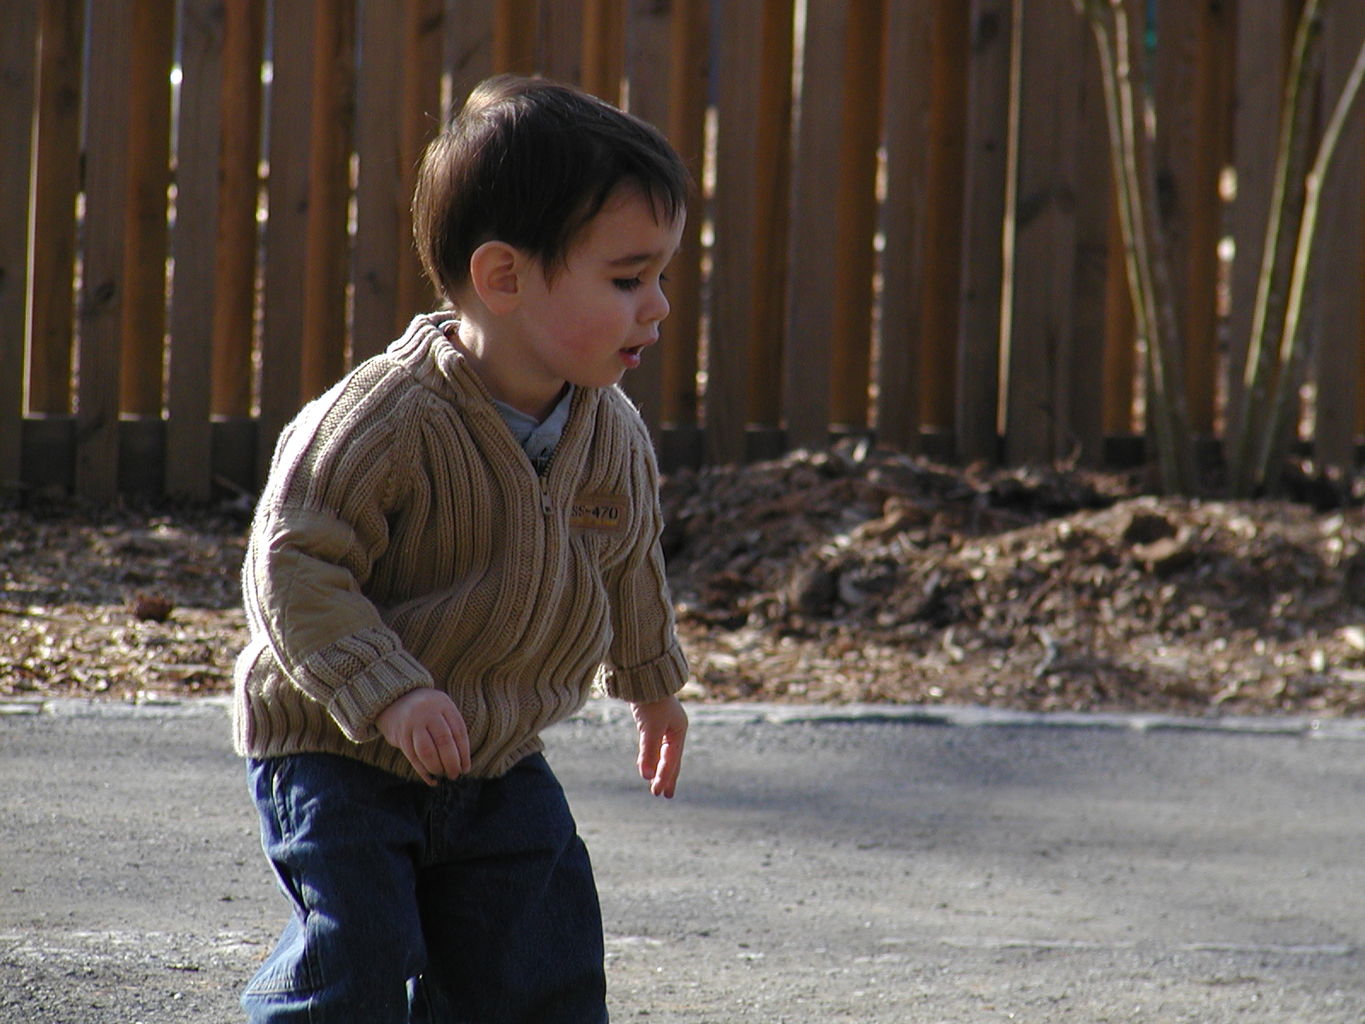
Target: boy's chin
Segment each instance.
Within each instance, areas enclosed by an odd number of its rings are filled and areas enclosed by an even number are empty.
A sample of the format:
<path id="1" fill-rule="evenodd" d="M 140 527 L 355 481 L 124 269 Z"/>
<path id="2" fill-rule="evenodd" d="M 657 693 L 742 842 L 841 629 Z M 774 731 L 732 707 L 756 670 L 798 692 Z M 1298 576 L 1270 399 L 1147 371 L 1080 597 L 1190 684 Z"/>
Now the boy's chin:
<path id="1" fill-rule="evenodd" d="M 613 372 L 605 372 L 596 376 L 582 375 L 568 381 L 576 387 L 587 388 L 608 388 L 620 384 L 626 375 L 626 369 L 624 367 Z"/>

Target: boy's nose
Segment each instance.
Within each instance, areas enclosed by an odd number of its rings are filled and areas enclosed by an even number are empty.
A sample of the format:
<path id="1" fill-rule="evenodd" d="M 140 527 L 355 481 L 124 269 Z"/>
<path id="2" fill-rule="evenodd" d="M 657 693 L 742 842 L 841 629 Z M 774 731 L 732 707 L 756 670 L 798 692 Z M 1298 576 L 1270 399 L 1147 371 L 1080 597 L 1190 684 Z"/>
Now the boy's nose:
<path id="1" fill-rule="evenodd" d="M 648 299 L 642 306 L 640 319 L 646 323 L 657 323 L 666 318 L 671 308 L 670 304 L 659 283 L 651 287 Z"/>

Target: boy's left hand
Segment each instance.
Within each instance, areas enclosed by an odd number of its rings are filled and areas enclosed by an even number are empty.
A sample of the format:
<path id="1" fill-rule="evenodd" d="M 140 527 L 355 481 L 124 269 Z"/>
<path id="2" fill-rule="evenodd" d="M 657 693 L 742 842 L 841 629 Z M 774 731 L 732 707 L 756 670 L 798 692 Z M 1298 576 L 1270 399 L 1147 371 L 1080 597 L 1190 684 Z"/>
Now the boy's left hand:
<path id="1" fill-rule="evenodd" d="M 688 717 L 680 701 L 674 695 L 655 702 L 632 704 L 632 710 L 640 735 L 638 765 L 642 778 L 650 782 L 651 793 L 671 799 L 674 795 L 681 764 Z"/>

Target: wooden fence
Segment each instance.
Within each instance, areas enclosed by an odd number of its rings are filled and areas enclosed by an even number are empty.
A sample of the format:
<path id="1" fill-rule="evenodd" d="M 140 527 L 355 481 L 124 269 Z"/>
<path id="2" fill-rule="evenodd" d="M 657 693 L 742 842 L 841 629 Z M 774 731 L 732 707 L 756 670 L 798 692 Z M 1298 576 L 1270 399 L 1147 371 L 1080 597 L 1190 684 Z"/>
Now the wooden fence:
<path id="1" fill-rule="evenodd" d="M 663 127 L 704 183 L 673 278 L 666 341 L 628 381 L 669 463 L 740 460 L 828 442 L 833 433 L 873 433 L 880 443 L 957 460 L 1098 460 L 1141 431 L 1141 371 L 1121 270 L 1093 40 L 1068 0 L 273 0 L 4 0 L 0 31 L 0 487 L 65 487 L 98 499 L 142 491 L 205 498 L 218 486 L 254 489 L 278 431 L 300 405 L 432 302 L 407 237 L 412 168 L 427 138 L 474 82 L 497 70 L 533 71 L 580 83 Z M 1153 75 L 1161 190 L 1171 229 L 1192 419 L 1199 433 L 1217 440 L 1239 384 L 1271 184 L 1281 78 L 1299 0 L 1155 0 Z M 1365 415 L 1362 304 L 1365 280 L 1365 136 L 1356 117 L 1328 192 L 1310 320 L 1315 346 L 1306 392 L 1305 436 L 1325 463 L 1351 464 Z M 1333 2 L 1325 36 L 1323 104 L 1332 102 L 1365 33 L 1365 3 Z"/>

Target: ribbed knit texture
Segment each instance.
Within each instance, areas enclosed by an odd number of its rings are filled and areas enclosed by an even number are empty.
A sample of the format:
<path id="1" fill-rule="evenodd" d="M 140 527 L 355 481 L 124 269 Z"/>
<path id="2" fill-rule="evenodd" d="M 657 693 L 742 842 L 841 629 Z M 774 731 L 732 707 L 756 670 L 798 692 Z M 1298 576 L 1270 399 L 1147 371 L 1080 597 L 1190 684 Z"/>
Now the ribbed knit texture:
<path id="1" fill-rule="evenodd" d="M 251 531 L 242 584 L 251 637 L 236 666 L 235 733 L 238 753 L 261 758 L 301 752 L 341 753 L 409 778 L 417 778 L 400 752 L 380 738 L 373 721 L 394 699 L 418 687 L 435 686 L 451 694 L 469 726 L 474 776 L 497 776 L 540 746 L 539 732 L 582 706 L 601 670 L 608 694 L 632 701 L 651 701 L 676 693 L 687 677 L 686 661 L 678 644 L 661 555 L 657 471 L 648 434 L 629 400 L 617 389 L 577 388 L 568 422 L 547 474 L 539 478 L 470 365 L 429 317 L 419 317 L 387 352 L 363 364 L 300 413 L 281 436 Z M 612 510 L 607 516 L 584 515 L 583 508 Z"/>

